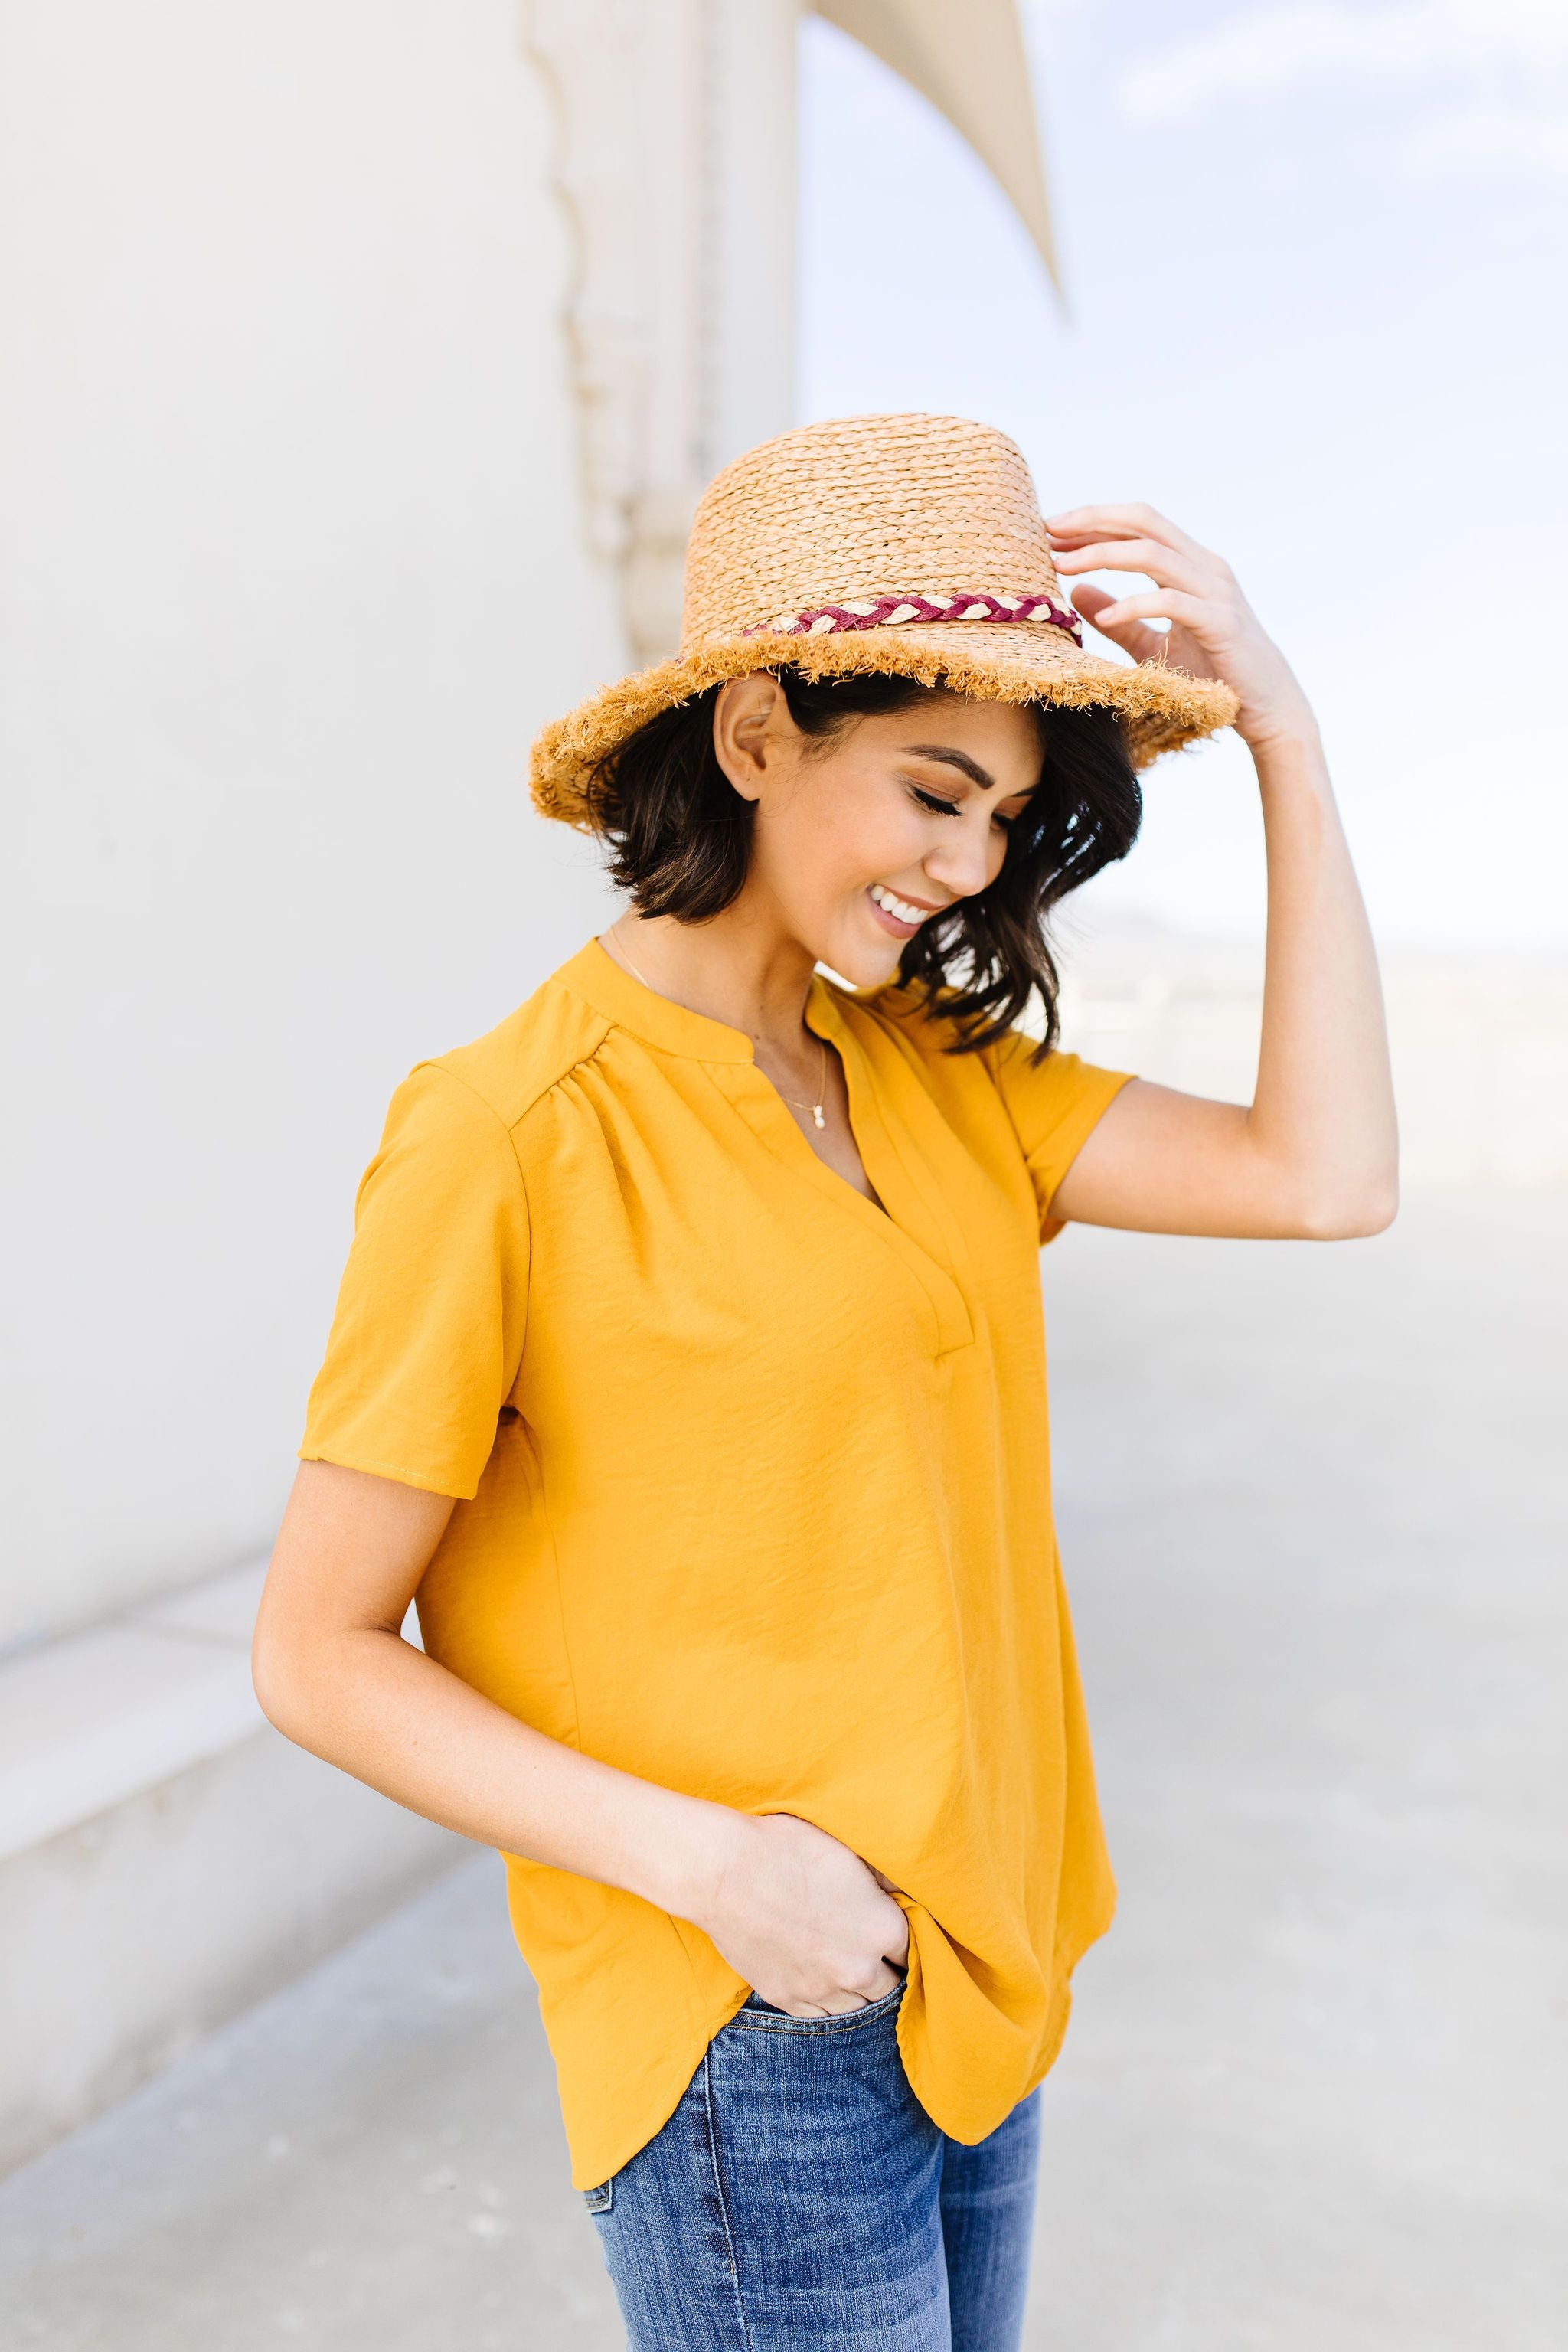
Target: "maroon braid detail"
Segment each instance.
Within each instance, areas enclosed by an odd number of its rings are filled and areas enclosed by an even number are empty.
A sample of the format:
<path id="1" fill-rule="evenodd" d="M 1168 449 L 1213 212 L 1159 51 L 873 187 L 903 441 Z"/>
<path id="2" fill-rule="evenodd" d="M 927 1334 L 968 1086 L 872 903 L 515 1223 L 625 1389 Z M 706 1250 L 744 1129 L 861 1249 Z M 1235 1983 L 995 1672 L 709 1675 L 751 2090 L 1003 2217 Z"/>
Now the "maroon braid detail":
<path id="1" fill-rule="evenodd" d="M 1081 626 L 1076 614 L 1058 604 L 1048 594 L 999 595 L 982 591 L 949 595 L 929 595 L 917 593 L 821 605 L 741 631 L 742 636 L 772 634 L 819 635 L 842 632 L 956 621 L 1001 623 L 1042 622 L 1065 632 L 1081 647 Z"/>

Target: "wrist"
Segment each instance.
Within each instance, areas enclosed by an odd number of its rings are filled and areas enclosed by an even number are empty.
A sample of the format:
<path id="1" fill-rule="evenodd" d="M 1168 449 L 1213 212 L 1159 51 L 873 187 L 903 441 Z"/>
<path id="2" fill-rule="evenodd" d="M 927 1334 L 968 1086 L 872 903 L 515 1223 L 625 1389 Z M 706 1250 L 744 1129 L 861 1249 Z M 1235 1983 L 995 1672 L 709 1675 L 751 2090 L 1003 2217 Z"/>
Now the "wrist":
<path id="1" fill-rule="evenodd" d="M 650 1839 L 638 1871 L 638 1882 L 631 1890 L 671 1915 L 702 1927 L 720 1905 L 721 1888 L 743 1864 L 753 1824 L 750 1817 L 721 1804 L 683 1796 L 675 1798 L 664 1836 Z"/>
<path id="2" fill-rule="evenodd" d="M 1303 699 L 1298 704 L 1253 715 L 1243 709 L 1235 727 L 1257 763 L 1285 756 L 1304 754 L 1321 757 L 1322 748 L 1320 730 L 1311 707 Z"/>

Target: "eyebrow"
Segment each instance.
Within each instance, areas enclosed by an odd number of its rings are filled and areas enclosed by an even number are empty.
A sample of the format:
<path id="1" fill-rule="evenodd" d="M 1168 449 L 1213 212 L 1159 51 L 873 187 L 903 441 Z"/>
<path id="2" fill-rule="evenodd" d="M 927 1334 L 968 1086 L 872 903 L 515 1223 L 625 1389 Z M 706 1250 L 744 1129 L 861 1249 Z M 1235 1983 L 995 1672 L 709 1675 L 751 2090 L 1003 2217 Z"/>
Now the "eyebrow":
<path id="1" fill-rule="evenodd" d="M 998 780 L 971 757 L 956 748 L 936 744 L 906 744 L 900 748 L 905 756 L 918 757 L 952 766 L 959 771 L 984 791 L 994 790 Z M 1034 786 L 1019 788 L 1032 792 Z"/>

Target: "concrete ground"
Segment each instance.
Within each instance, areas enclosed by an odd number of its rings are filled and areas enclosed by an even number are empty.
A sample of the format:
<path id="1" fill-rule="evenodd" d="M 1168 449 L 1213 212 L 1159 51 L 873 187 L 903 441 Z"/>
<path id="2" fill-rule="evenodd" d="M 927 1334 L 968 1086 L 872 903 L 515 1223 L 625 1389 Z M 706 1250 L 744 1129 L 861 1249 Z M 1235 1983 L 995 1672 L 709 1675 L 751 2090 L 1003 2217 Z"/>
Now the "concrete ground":
<path id="1" fill-rule="evenodd" d="M 1060 1523 L 1122 1905 L 1117 1927 L 1079 1969 L 1077 2016 L 1049 2087 L 1030 2347 L 1111 2352 L 1558 2352 L 1568 2340 L 1568 1610 L 1564 1202 L 1558 1196 L 1416 1201 L 1389 1236 L 1334 1249 L 1199 1244 L 1077 1232 L 1047 1253 Z M 4 2342 L 20 2352 L 249 2352 L 288 2342 L 346 2352 L 605 2352 L 622 2340 L 589 2224 L 569 2186 L 537 2016 L 505 1923 L 498 1864 L 484 1854 L 0 2188 Z"/>

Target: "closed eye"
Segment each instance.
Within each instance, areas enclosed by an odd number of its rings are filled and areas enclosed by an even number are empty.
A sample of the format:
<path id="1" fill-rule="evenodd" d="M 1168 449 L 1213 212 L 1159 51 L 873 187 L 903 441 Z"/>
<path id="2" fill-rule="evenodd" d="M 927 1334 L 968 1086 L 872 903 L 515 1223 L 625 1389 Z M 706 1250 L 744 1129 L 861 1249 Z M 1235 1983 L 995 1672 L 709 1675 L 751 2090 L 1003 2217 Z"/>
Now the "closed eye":
<path id="1" fill-rule="evenodd" d="M 937 813 L 956 816 L 961 814 L 960 804 L 918 787 L 910 787 L 914 798 L 922 805 Z M 998 812 L 992 821 L 1005 832 L 1010 830 L 1015 821 L 1014 817 Z"/>

